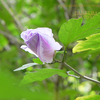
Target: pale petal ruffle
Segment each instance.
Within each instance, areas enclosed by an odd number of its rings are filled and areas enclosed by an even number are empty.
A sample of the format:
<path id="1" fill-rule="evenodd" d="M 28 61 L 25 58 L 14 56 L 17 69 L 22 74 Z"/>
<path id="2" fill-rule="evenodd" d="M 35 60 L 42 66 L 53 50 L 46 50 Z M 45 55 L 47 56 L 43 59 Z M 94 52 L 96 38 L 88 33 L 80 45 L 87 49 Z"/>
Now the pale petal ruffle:
<path id="1" fill-rule="evenodd" d="M 32 50 L 25 45 L 21 45 L 23 46 L 19 47 L 26 51 L 38 57 Z"/>
<path id="2" fill-rule="evenodd" d="M 37 48 L 37 54 L 42 62 L 45 63 L 43 62 L 50 63 L 53 61 L 54 52 L 54 49 L 51 48 L 49 44 L 45 41 L 41 35 L 39 35 L 39 42 Z"/>

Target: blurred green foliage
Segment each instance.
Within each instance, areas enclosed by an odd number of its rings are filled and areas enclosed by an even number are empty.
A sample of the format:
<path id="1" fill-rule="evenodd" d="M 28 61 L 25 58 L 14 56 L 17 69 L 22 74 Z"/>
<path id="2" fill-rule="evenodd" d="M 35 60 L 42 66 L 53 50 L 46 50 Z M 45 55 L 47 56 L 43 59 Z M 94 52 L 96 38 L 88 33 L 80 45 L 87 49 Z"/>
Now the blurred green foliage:
<path id="1" fill-rule="evenodd" d="M 64 4 L 65 5 L 60 4 L 57 0 L 1 0 L 0 3 L 0 100 L 51 100 L 55 99 L 56 100 L 55 94 L 56 94 L 54 90 L 55 89 L 56 75 L 49 78 L 43 81 L 39 81 L 26 85 L 22 87 L 19 87 L 19 84 L 25 74 L 26 71 L 30 71 L 32 72 L 34 68 L 39 68 L 41 69 L 46 67 L 49 68 L 59 68 L 59 64 L 55 63 L 51 65 L 41 66 L 35 66 L 22 71 L 14 72 L 13 70 L 23 65 L 24 64 L 33 62 L 35 60 L 31 60 L 36 57 L 35 56 L 21 50 L 20 47 L 23 43 L 24 44 L 20 37 L 21 32 L 24 30 L 29 29 L 33 29 L 39 27 L 48 27 L 52 29 L 54 34 L 54 38 L 59 42 L 61 41 L 58 38 L 58 32 L 60 28 L 60 27 L 63 23 L 67 22 L 65 15 L 66 10 L 64 10 L 64 6 L 68 9 L 68 14 L 71 16 L 68 18 L 77 18 L 82 17 L 83 19 L 83 23 L 81 24 L 84 24 L 91 18 L 100 11 L 100 1 L 98 0 L 75 0 L 75 2 L 73 5 L 73 0 L 62 0 Z M 100 50 L 92 51 L 94 50 L 89 50 L 78 53 L 73 54 L 72 52 L 72 48 L 76 45 L 76 42 L 72 42 L 74 43 L 69 44 L 67 52 L 66 62 L 76 69 L 79 72 L 84 75 L 91 77 L 100 81 Z M 75 98 L 80 97 L 80 96 L 100 94 L 100 86 L 97 84 L 88 81 L 83 79 L 78 79 L 73 77 L 67 76 L 69 77 L 63 78 L 61 79 L 59 83 L 60 83 L 59 88 L 59 100 L 75 100 Z M 58 53 L 55 58 L 59 60 L 61 60 L 63 55 Z M 65 71 L 70 69 L 64 68 L 64 69 Z M 100 15 L 99 18 L 100 20 Z"/>
<path id="2" fill-rule="evenodd" d="M 90 96 L 79 97 L 74 100 L 100 100 L 100 95 L 88 95 Z"/>

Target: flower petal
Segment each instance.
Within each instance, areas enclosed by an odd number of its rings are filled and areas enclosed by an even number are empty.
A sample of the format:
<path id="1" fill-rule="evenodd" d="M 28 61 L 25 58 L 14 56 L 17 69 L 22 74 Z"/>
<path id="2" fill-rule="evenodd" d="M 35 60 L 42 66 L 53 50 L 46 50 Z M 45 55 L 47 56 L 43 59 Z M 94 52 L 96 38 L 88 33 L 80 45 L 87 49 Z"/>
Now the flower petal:
<path id="1" fill-rule="evenodd" d="M 39 42 L 37 48 L 37 54 L 42 62 L 45 63 L 43 62 L 50 63 L 53 61 L 54 51 L 49 45 L 43 38 L 40 34 L 39 36 Z"/>
<path id="2" fill-rule="evenodd" d="M 24 43 L 26 43 L 28 48 L 30 48 L 36 55 L 37 53 L 37 48 L 38 42 L 39 34 L 35 34 L 34 36 L 29 39 L 29 40 Z"/>
<path id="3" fill-rule="evenodd" d="M 34 29 L 27 29 L 27 30 L 22 32 L 21 34 L 21 38 L 25 41 L 27 41 L 31 38 L 33 34 L 32 31 Z"/>
<path id="4" fill-rule="evenodd" d="M 37 32 L 42 35 L 43 34 L 53 37 L 53 34 L 51 29 L 49 28 L 41 28 L 43 27 L 35 29 L 39 31 Z"/>
<path id="5" fill-rule="evenodd" d="M 23 45 L 19 48 L 21 48 L 26 51 L 27 51 L 32 54 L 33 54 L 38 57 L 32 50 L 25 45 Z"/>
<path id="6" fill-rule="evenodd" d="M 55 41 L 53 37 L 50 37 L 46 35 L 42 34 L 42 36 L 47 42 L 54 50 L 60 50 L 62 47 L 59 43 Z"/>

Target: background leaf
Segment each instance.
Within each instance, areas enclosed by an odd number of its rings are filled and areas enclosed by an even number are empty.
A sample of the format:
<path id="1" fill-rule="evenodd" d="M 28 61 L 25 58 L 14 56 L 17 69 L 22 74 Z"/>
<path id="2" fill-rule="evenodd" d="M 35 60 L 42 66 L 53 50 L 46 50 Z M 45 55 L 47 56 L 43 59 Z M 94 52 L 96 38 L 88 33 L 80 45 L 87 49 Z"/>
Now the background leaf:
<path id="1" fill-rule="evenodd" d="M 35 72 L 26 72 L 26 74 L 20 84 L 20 86 L 24 85 L 25 84 L 31 83 L 37 81 L 41 81 L 52 76 L 53 75 L 58 74 L 58 75 L 63 77 L 67 77 L 67 75 L 65 71 L 58 69 L 35 69 Z"/>
<path id="2" fill-rule="evenodd" d="M 73 49 L 73 53 L 78 52 L 79 52 L 91 49 L 91 50 L 95 50 L 100 49 L 100 33 L 96 34 L 90 36 L 86 38 L 88 40 L 82 41 L 78 41 L 78 43 Z"/>
<path id="3" fill-rule="evenodd" d="M 3 35 L 0 35 L 0 50 L 2 50 L 6 45 L 7 47 L 8 41 Z"/>
<path id="4" fill-rule="evenodd" d="M 88 95 L 90 96 L 85 96 L 76 98 L 75 100 L 100 100 L 100 95 Z"/>
<path id="5" fill-rule="evenodd" d="M 35 88 L 33 91 L 31 90 L 33 86 L 32 85 L 31 89 L 29 89 L 26 87 L 20 87 L 18 86 L 19 82 L 20 81 L 15 78 L 16 77 L 11 77 L 14 76 L 8 71 L 6 72 L 0 72 L 0 100 L 22 100 L 23 99 L 24 100 L 23 98 L 25 98 L 25 100 L 35 100 L 40 100 L 41 97 L 41 100 L 52 100 L 53 96 L 54 95 L 49 94 L 45 91 L 43 89 L 41 90 L 40 88 L 41 92 L 39 91 L 35 91 Z"/>

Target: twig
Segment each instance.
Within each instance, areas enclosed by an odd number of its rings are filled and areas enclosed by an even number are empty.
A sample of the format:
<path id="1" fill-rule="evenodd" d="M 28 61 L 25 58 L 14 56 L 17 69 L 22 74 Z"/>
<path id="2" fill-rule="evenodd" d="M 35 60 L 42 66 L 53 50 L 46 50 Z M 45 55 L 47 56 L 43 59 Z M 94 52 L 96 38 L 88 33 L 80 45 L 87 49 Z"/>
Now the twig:
<path id="1" fill-rule="evenodd" d="M 76 78 L 80 78 L 80 77 L 75 75 L 69 74 L 69 71 L 66 72 L 68 76 L 71 76 Z"/>
<path id="2" fill-rule="evenodd" d="M 71 4 L 69 14 L 69 18 L 72 18 L 72 15 L 75 8 L 75 0 L 71 0 Z"/>
<path id="3" fill-rule="evenodd" d="M 98 84 L 100 84 L 100 82 L 89 77 L 81 75 L 81 74 L 69 65 L 68 64 L 64 62 L 64 63 L 67 67 L 73 71 L 82 78 L 83 78 L 90 81 L 94 82 Z"/>
<path id="4" fill-rule="evenodd" d="M 69 19 L 69 15 L 68 10 L 66 6 L 62 0 L 58 0 L 59 4 L 61 5 L 65 12 L 65 17 L 68 21 Z"/>
<path id="5" fill-rule="evenodd" d="M 24 42 L 15 37 L 9 33 L 3 32 L 5 31 L 0 30 L 0 34 L 4 35 L 4 36 L 10 40 L 10 42 L 16 44 L 17 43 L 21 45 L 25 43 Z"/>
<path id="6" fill-rule="evenodd" d="M 24 29 L 24 28 L 21 22 L 20 21 L 15 15 L 12 11 L 4 0 L 1 0 L 1 2 L 2 4 L 12 17 L 20 30 L 23 31 Z"/>
<path id="7" fill-rule="evenodd" d="M 49 64 L 53 64 L 57 62 L 59 63 L 63 63 L 62 62 L 54 59 L 55 60 L 51 63 Z"/>

